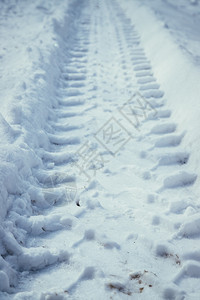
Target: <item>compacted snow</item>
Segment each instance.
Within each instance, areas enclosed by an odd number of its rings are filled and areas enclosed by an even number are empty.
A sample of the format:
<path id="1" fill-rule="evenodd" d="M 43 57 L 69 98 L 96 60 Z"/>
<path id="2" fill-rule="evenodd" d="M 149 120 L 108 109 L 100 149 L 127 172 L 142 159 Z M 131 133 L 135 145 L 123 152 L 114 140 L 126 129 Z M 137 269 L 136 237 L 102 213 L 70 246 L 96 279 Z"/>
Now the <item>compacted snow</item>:
<path id="1" fill-rule="evenodd" d="M 16 1 L 5 0 L 0 3 L 0 97 L 1 101 L 0 122 L 1 143 L 0 148 L 0 300 L 122 299 L 158 299 L 200 300 L 200 205 L 199 198 L 200 140 L 199 123 L 200 101 L 199 39 L 200 5 L 199 1 L 188 1 L 154 0 L 150 1 L 120 0 Z"/>

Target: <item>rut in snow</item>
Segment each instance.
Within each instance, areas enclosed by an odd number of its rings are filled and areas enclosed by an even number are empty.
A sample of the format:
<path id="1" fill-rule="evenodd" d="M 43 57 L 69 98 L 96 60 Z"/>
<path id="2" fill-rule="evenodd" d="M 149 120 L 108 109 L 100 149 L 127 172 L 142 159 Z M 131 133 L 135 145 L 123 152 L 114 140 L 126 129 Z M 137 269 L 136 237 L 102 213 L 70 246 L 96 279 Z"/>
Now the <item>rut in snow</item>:
<path id="1" fill-rule="evenodd" d="M 155 227 L 159 225 L 169 237 L 172 233 L 182 238 L 185 234 L 192 237 L 196 234 L 190 230 L 190 222 L 199 224 L 199 220 L 189 222 L 176 231 L 174 219 L 163 219 L 149 211 L 158 199 L 173 197 L 174 189 L 181 195 L 191 187 L 196 179 L 196 174 L 188 172 L 187 165 L 190 154 L 181 150 L 181 143 L 186 134 L 178 131 L 178 124 L 172 120 L 173 113 L 167 108 L 167 101 L 153 73 L 151 63 L 146 56 L 140 40 L 140 36 L 117 2 L 101 1 L 83 1 L 75 10 L 71 33 L 66 39 L 62 31 L 61 40 L 63 47 L 62 59 L 56 94 L 56 106 L 50 111 L 47 129 L 50 146 L 38 152 L 43 162 L 43 168 L 34 172 L 38 185 L 31 196 L 33 209 L 35 206 L 40 213 L 27 218 L 23 216 L 16 220 L 16 225 L 30 235 L 25 245 L 17 247 L 6 245 L 9 250 L 14 252 L 17 258 L 17 271 L 34 271 L 42 269 L 44 273 L 31 272 L 27 278 L 32 281 L 28 284 L 26 276 L 21 276 L 18 291 L 37 291 L 39 280 L 45 281 L 41 291 L 47 292 L 52 287 L 62 294 L 76 297 L 81 284 L 88 286 L 88 281 L 92 281 L 95 287 L 100 280 L 103 293 L 112 293 L 114 289 L 120 293 L 131 296 L 134 292 L 141 293 L 145 287 L 152 294 L 154 282 L 162 277 L 158 272 L 159 268 L 154 272 L 150 271 L 152 267 L 148 260 L 159 260 L 159 265 L 163 265 L 162 260 L 169 258 L 173 268 L 180 272 L 174 280 L 178 287 L 182 274 L 193 277 L 200 274 L 196 263 L 180 266 L 179 256 L 162 243 L 153 244 L 154 235 L 160 237 L 160 233 L 156 233 Z M 132 225 L 132 215 L 127 205 L 124 215 L 120 215 L 122 207 L 117 207 L 112 198 L 120 199 L 125 191 L 112 194 L 104 191 L 103 185 L 95 178 L 98 168 L 90 163 L 85 170 L 79 161 L 89 149 L 89 155 L 97 154 L 100 158 L 100 171 L 105 177 L 115 172 L 106 166 L 106 162 L 123 156 L 123 151 L 135 152 L 133 145 L 139 149 L 138 171 L 141 165 L 147 165 L 140 179 L 148 189 L 152 181 L 153 190 L 147 193 L 147 200 L 144 208 L 138 201 L 138 206 L 151 216 L 145 223 L 153 233 L 148 242 L 142 237 L 146 228 L 142 220 L 137 220 L 142 228 L 133 235 L 117 240 L 117 234 L 113 232 L 113 225 L 117 233 L 119 228 L 116 220 L 122 223 L 125 234 Z M 113 150 L 98 139 L 100 130 L 111 118 L 113 123 L 123 129 L 128 142 L 120 148 L 121 153 Z M 137 276 L 130 273 L 124 266 L 124 261 L 133 266 L 127 255 L 131 240 L 137 240 L 138 244 L 132 253 L 139 256 L 141 271 Z M 168 216 L 179 209 L 184 210 L 190 204 L 186 203 L 181 209 L 179 203 L 176 208 L 171 206 Z M 167 298 L 172 292 L 174 296 L 178 291 L 168 289 L 163 287 L 164 293 Z M 105 196 L 114 204 L 101 203 L 101 197 Z M 165 216 L 166 206 L 162 207 L 162 199 L 157 204 Z M 119 167 L 129 172 L 129 168 L 122 160 Z M 145 273 L 142 269 L 143 259 L 150 269 Z M 141 251 L 144 247 L 148 248 L 149 256 L 145 259 L 146 251 Z M 117 272 L 123 268 L 123 281 Z M 112 276 L 117 276 L 118 284 L 112 282 Z M 143 287 L 137 280 L 142 277 Z M 100 227 L 105 223 L 108 231 Z M 117 265 L 117 271 L 113 269 L 111 265 Z M 106 263 L 102 264 L 101 253 Z M 59 278 L 59 282 L 54 283 L 55 277 Z M 187 254 L 186 261 L 191 256 Z M 166 270 L 161 270 L 162 276 Z M 132 97 L 136 93 L 138 98 Z M 92 250 L 88 256 L 90 246 Z M 136 278 L 136 283 L 131 285 Z"/>

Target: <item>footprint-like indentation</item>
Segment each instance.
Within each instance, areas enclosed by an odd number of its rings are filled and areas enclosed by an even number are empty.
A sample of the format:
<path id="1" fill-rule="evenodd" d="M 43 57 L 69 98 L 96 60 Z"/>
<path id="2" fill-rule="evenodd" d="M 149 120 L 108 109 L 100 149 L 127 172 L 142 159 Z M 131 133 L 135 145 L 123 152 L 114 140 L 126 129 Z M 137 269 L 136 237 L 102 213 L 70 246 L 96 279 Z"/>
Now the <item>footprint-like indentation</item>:
<path id="1" fill-rule="evenodd" d="M 134 71 L 138 71 L 149 70 L 151 69 L 151 65 L 147 63 L 144 63 L 139 65 L 135 67 L 134 66 Z"/>
<path id="2" fill-rule="evenodd" d="M 134 39 L 128 39 L 127 42 L 128 47 L 132 48 L 131 49 L 135 46 L 138 46 L 140 43 L 141 42 Z"/>
<path id="3" fill-rule="evenodd" d="M 151 112 L 149 113 L 147 119 L 151 120 L 159 118 L 169 118 L 171 115 L 171 111 L 169 110 L 160 110 L 160 109 L 156 111 L 156 114 Z"/>
<path id="4" fill-rule="evenodd" d="M 126 34 L 126 35 L 128 39 L 128 40 L 138 42 L 140 42 L 140 37 L 136 35 L 133 35 L 131 31 L 130 33 Z M 132 30 L 131 27 L 130 30 Z"/>
<path id="5" fill-rule="evenodd" d="M 146 57 L 144 51 L 135 49 L 135 50 L 130 49 L 133 51 L 131 51 L 131 55 L 132 57 L 137 56 L 142 56 Z"/>
<path id="6" fill-rule="evenodd" d="M 156 199 L 156 195 L 152 194 L 148 194 L 147 197 L 147 203 L 154 203 L 157 198 Z"/>
<path id="7" fill-rule="evenodd" d="M 18 257 L 19 270 L 24 271 L 33 271 L 42 269 L 47 266 L 50 265 L 54 264 L 58 262 L 67 261 L 69 261 L 69 255 L 67 251 L 57 251 L 53 249 L 52 250 L 46 249 L 42 247 L 33 247 L 29 248 L 24 248 L 22 252 Z"/>
<path id="8" fill-rule="evenodd" d="M 176 287 L 174 283 L 173 285 L 168 287 L 164 288 L 163 293 L 163 299 L 167 300 L 178 299 L 184 299 L 185 297 L 185 292 L 181 291 L 178 290 L 177 285 Z"/>
<path id="9" fill-rule="evenodd" d="M 84 128 L 84 125 L 71 125 L 67 124 L 57 123 L 58 124 L 54 124 L 53 123 L 52 128 L 59 132 L 62 131 L 66 131 L 64 132 L 76 130 Z"/>
<path id="10" fill-rule="evenodd" d="M 87 59 L 83 58 L 78 58 L 72 57 L 69 59 L 69 63 L 74 63 L 76 67 L 77 66 L 80 64 L 85 64 L 89 61 Z"/>
<path id="11" fill-rule="evenodd" d="M 146 98 L 162 98 L 164 94 L 164 92 L 159 90 L 147 90 L 149 91 L 142 92 L 142 95 Z"/>
<path id="12" fill-rule="evenodd" d="M 173 253 L 166 244 L 157 244 L 155 247 L 155 254 L 159 257 L 167 259 L 171 259 L 175 261 L 174 262 L 178 265 L 182 264 L 181 263 L 180 259 L 178 255 Z"/>
<path id="13" fill-rule="evenodd" d="M 141 86 L 140 89 L 141 90 L 150 90 L 159 89 L 160 87 L 160 85 L 156 83 L 152 83 L 150 84 L 146 84 Z"/>
<path id="14" fill-rule="evenodd" d="M 66 153 L 66 151 L 60 152 L 50 152 L 42 150 L 44 151 L 40 152 L 40 156 L 44 162 L 51 162 L 56 165 L 67 164 L 67 163 L 71 163 L 75 161 L 75 154 L 70 152 Z"/>
<path id="15" fill-rule="evenodd" d="M 152 225 L 157 226 L 159 225 L 161 221 L 159 216 L 155 215 L 154 217 L 153 215 L 152 221 Z"/>
<path id="16" fill-rule="evenodd" d="M 61 78 L 64 78 L 64 80 L 66 76 L 73 74 L 80 74 L 80 68 L 76 69 L 78 68 L 71 67 L 67 66 L 69 67 L 64 68 L 64 72 L 61 76 Z M 85 68 L 82 68 L 81 71 L 82 74 L 86 74 L 87 72 Z"/>
<path id="17" fill-rule="evenodd" d="M 82 72 L 83 69 L 84 71 L 85 74 L 86 72 L 85 73 L 86 67 L 86 63 L 82 62 L 77 62 L 77 59 L 73 59 L 73 60 L 71 59 L 68 63 L 68 67 L 71 68 L 77 69 L 77 71 Z"/>
<path id="18" fill-rule="evenodd" d="M 148 71 L 141 71 L 136 73 L 135 76 L 138 77 L 148 77 L 153 76 L 153 73 L 152 72 L 147 70 Z"/>
<path id="19" fill-rule="evenodd" d="M 73 57 L 77 58 L 81 58 L 85 57 L 85 56 L 84 52 L 75 51 L 71 51 L 72 58 Z"/>
<path id="20" fill-rule="evenodd" d="M 153 77 L 151 76 L 147 77 L 149 76 L 142 78 L 141 78 L 136 81 L 140 84 L 145 84 L 153 82 L 154 82 L 157 80 Z"/>
<path id="21" fill-rule="evenodd" d="M 70 97 L 80 96 L 83 95 L 82 91 L 81 93 L 79 89 L 73 88 L 69 88 L 64 90 L 64 95 Z"/>
<path id="22" fill-rule="evenodd" d="M 194 251 L 188 252 L 183 255 L 183 259 L 188 260 L 194 260 L 200 262 L 200 252 L 198 250 Z M 199 220 L 198 225 L 200 225 L 200 221 Z"/>
<path id="23" fill-rule="evenodd" d="M 151 99 L 147 101 L 149 102 L 148 103 L 154 108 L 159 108 L 165 105 L 166 101 L 165 99 L 158 99 L 160 100 L 155 99 Z M 155 118 L 157 116 L 157 112 L 156 110 L 156 114 L 154 113 Z"/>
<path id="24" fill-rule="evenodd" d="M 48 134 L 50 142 L 55 145 L 75 145 L 80 144 L 80 138 L 78 137 L 66 137 L 65 135 L 61 136 L 59 136 L 52 134 Z"/>
<path id="25" fill-rule="evenodd" d="M 81 52 L 85 53 L 89 51 L 88 50 L 87 48 L 80 48 L 82 47 L 78 48 L 80 47 L 76 48 L 78 47 L 74 47 L 74 51 Z"/>
<path id="26" fill-rule="evenodd" d="M 109 249 L 114 249 L 115 248 L 119 250 L 121 248 L 119 244 L 115 242 L 111 241 L 109 241 L 104 243 L 103 244 L 104 248 Z"/>
<path id="27" fill-rule="evenodd" d="M 135 66 L 145 64 L 150 62 L 146 59 L 141 59 L 139 60 L 133 60 L 133 63 L 131 63 Z"/>
<path id="28" fill-rule="evenodd" d="M 132 59 L 133 62 L 140 61 L 146 61 L 146 56 L 144 55 L 138 54 L 140 55 L 132 55 L 131 59 Z"/>
<path id="29" fill-rule="evenodd" d="M 83 44 L 84 45 L 88 46 L 89 44 L 90 46 L 90 42 L 88 41 L 84 41 Z M 86 33 L 89 34 L 89 32 Z"/>
<path id="30" fill-rule="evenodd" d="M 63 119 L 69 118 L 76 117 L 81 115 L 81 113 L 73 112 L 69 112 L 62 111 L 58 112 L 58 118 Z"/>
<path id="31" fill-rule="evenodd" d="M 84 40 L 83 45 L 88 46 L 90 45 L 90 42 L 89 41 L 85 41 Z M 89 32 L 85 33 L 88 34 L 89 34 Z"/>
<path id="32" fill-rule="evenodd" d="M 61 202 L 69 203 L 75 200 L 76 196 L 77 195 L 71 195 L 68 190 L 68 186 L 69 184 L 71 189 L 71 184 L 73 184 L 73 182 L 71 183 L 65 183 L 65 184 L 53 187 L 45 187 L 41 188 L 41 191 L 40 191 L 45 201 L 45 203 L 42 203 L 43 207 L 47 207 L 47 208 Z M 37 200 L 33 200 L 36 201 L 36 206 L 37 204 Z M 39 207 L 41 207 L 40 203 L 39 202 Z"/>
<path id="33" fill-rule="evenodd" d="M 80 88 L 85 86 L 85 83 L 84 85 L 83 81 L 78 82 L 80 81 L 75 81 L 77 82 L 73 82 L 67 86 L 71 87 L 75 87 Z"/>
<path id="34" fill-rule="evenodd" d="M 176 174 L 170 176 L 165 179 L 163 183 L 164 188 L 169 188 L 167 189 L 183 187 L 192 185 L 196 181 L 197 175 L 192 173 L 188 173 L 188 172 L 183 171 Z"/>
<path id="35" fill-rule="evenodd" d="M 166 154 L 162 157 L 159 159 L 158 166 L 160 165 L 161 166 L 173 165 L 177 164 L 179 165 L 183 165 L 187 163 L 189 158 L 189 154 L 185 152 L 176 152 L 178 153 L 174 153 Z"/>
<path id="36" fill-rule="evenodd" d="M 166 257 L 169 252 L 169 250 L 167 246 L 168 245 L 161 244 L 157 244 L 155 247 L 155 254 L 158 256 L 162 257 Z"/>
<path id="37" fill-rule="evenodd" d="M 59 105 L 64 106 L 75 106 L 82 105 L 86 102 L 84 100 L 76 99 L 71 99 L 67 98 L 67 100 L 59 100 Z"/>
<path id="38" fill-rule="evenodd" d="M 62 183 L 76 182 L 75 181 L 75 177 L 71 175 L 67 174 L 67 172 L 60 172 L 45 170 L 39 171 L 41 172 L 36 173 L 36 176 L 39 182 L 43 184 L 43 186 L 48 187 L 54 187 Z"/>
<path id="39" fill-rule="evenodd" d="M 143 174 L 143 178 L 146 180 L 149 180 L 151 177 L 151 173 L 149 171 L 145 171 Z"/>
<path id="40" fill-rule="evenodd" d="M 150 132 L 152 134 L 168 134 L 174 132 L 176 129 L 176 124 L 172 123 L 168 123 L 164 124 L 160 124 L 153 127 Z"/>
<path id="41" fill-rule="evenodd" d="M 192 206 L 191 199 L 180 199 L 182 200 L 175 201 L 170 203 L 168 213 L 181 214 L 185 213 L 187 210 L 187 208 L 193 208 Z"/>
<path id="42" fill-rule="evenodd" d="M 75 243 L 73 244 L 73 248 L 75 248 L 79 246 L 86 241 L 94 241 L 95 239 L 95 231 L 92 229 L 87 229 L 89 230 L 85 230 L 84 237 Z"/>
<path id="43" fill-rule="evenodd" d="M 82 281 L 85 281 L 94 279 L 95 275 L 95 271 L 96 271 L 94 267 L 86 267 L 82 273 L 76 281 L 69 286 L 66 290 L 67 293 L 70 294 L 73 292 Z"/>
<path id="44" fill-rule="evenodd" d="M 194 238 L 199 236 L 200 232 L 200 217 L 199 213 L 197 213 L 190 216 L 186 219 L 185 219 L 186 221 L 182 224 L 181 225 L 175 237 L 182 238 Z M 199 259 L 199 256 L 198 257 Z"/>
<path id="45" fill-rule="evenodd" d="M 163 137 L 159 139 L 155 142 L 155 147 L 174 147 L 178 146 L 181 142 L 183 138 L 184 134 L 180 134 L 182 135 L 172 135 Z"/>
<path id="46" fill-rule="evenodd" d="M 16 225 L 21 228 L 25 230 L 32 235 L 37 236 L 45 233 L 52 232 L 53 232 L 64 229 L 71 230 L 71 229 L 76 218 L 70 215 L 67 215 L 63 217 L 63 215 L 59 214 L 53 214 L 48 216 L 40 215 L 36 216 L 32 216 L 28 218 L 20 216 L 16 221 Z"/>
<path id="47" fill-rule="evenodd" d="M 144 55 L 144 51 L 143 48 L 138 48 L 136 49 L 132 49 L 132 54 L 139 54 Z"/>
<path id="48" fill-rule="evenodd" d="M 103 209 L 103 208 L 98 200 L 90 199 L 86 202 L 86 204 L 88 209 L 90 210 L 99 209 L 97 208 Z M 99 195 L 97 191 L 96 193 L 92 196 L 96 198 Z"/>
<path id="49" fill-rule="evenodd" d="M 72 74 L 74 73 L 70 74 L 67 74 L 63 75 L 63 79 L 67 81 L 81 81 L 86 80 L 86 75 L 84 74 L 77 74 L 79 73 L 75 74 L 76 73 Z"/>
<path id="50" fill-rule="evenodd" d="M 185 264 L 179 273 L 175 276 L 174 280 L 173 280 L 175 284 L 177 284 L 181 282 L 183 280 L 189 277 L 190 278 L 200 278 L 200 263 L 191 261 Z"/>

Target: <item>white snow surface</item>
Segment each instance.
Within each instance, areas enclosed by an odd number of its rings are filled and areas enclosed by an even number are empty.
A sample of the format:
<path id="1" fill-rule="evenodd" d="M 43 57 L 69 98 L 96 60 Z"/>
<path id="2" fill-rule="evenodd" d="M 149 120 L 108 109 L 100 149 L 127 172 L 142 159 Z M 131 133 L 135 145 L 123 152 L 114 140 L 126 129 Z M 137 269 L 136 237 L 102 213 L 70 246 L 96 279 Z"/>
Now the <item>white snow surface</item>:
<path id="1" fill-rule="evenodd" d="M 200 16 L 200 2 L 196 0 L 143 0 L 71 0 L 67 1 L 55 0 L 41 1 L 5 0 L 0 3 L 0 158 L 0 300 L 129 299 L 151 299 L 200 300 L 200 182 L 199 178 L 200 162 L 200 133 L 199 129 L 200 97 L 200 38 L 199 34 Z"/>

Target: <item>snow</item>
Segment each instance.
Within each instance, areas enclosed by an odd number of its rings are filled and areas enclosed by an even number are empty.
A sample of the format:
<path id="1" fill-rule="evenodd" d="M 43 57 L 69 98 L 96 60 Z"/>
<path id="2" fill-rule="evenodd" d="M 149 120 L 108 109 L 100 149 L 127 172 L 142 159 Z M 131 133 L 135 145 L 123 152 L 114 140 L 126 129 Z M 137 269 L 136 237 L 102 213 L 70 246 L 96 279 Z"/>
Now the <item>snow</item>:
<path id="1" fill-rule="evenodd" d="M 0 124 L 0 300 L 21 300 L 108 299 L 199 299 L 200 254 L 199 158 L 200 145 L 199 120 L 200 73 L 199 68 L 199 30 L 200 2 L 187 0 L 117 1 L 98 0 L 42 1 L 5 1 L 0 2 L 0 97 L 1 101 Z"/>

